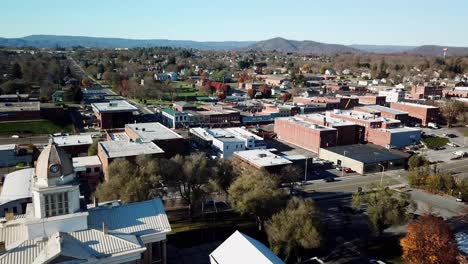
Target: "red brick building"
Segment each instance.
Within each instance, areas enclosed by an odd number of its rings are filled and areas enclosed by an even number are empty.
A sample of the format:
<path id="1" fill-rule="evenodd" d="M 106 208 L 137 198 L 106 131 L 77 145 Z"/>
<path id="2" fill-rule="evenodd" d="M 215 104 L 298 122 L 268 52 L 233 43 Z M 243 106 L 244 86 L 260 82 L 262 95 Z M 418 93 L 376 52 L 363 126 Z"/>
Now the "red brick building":
<path id="1" fill-rule="evenodd" d="M 402 124 L 405 124 L 408 118 L 408 113 L 406 112 L 379 105 L 366 105 L 368 106 L 355 107 L 353 110 L 357 111 L 371 114 L 375 114 L 377 116 L 393 119 L 400 120 Z"/>
<path id="2" fill-rule="evenodd" d="M 145 123 L 127 124 L 125 127 L 125 132 L 127 136 L 131 139 L 135 140 L 139 140 L 147 142 L 153 142 L 165 152 L 165 156 L 168 158 L 175 156 L 177 154 L 182 154 L 186 151 L 185 145 L 185 141 L 183 137 L 172 130 L 159 123 L 155 122 L 156 123 Z"/>
<path id="3" fill-rule="evenodd" d="M 337 130 L 337 145 L 348 145 L 362 143 L 364 138 L 364 129 L 355 123 L 342 121 L 331 117 L 320 114 L 307 114 L 300 117 L 309 122 L 319 125 L 328 127 L 333 128 Z"/>
<path id="4" fill-rule="evenodd" d="M 0 121 L 11 121 L 32 120 L 37 120 L 41 118 L 40 111 L 40 102 L 4 102 L 0 104 Z"/>
<path id="5" fill-rule="evenodd" d="M 124 125 L 133 122 L 133 112 L 138 111 L 136 107 L 124 100 L 120 100 L 103 103 L 96 103 L 92 104 L 92 108 L 99 123 L 100 128 L 103 129 L 122 128 L 126 126 Z"/>
<path id="6" fill-rule="evenodd" d="M 197 107 L 194 105 L 184 101 L 179 101 L 181 102 L 175 102 L 173 105 L 173 109 L 174 109 L 181 112 L 186 111 L 190 111 L 188 110 L 195 111 L 197 110 Z"/>
<path id="7" fill-rule="evenodd" d="M 454 88 L 449 88 L 445 89 L 442 91 L 443 95 L 443 97 L 449 98 L 452 97 L 464 98 L 468 98 L 468 87 L 456 87 Z"/>
<path id="8" fill-rule="evenodd" d="M 336 146 L 337 142 L 337 131 L 336 129 L 318 125 L 297 117 L 288 117 L 284 118 L 276 118 L 274 124 L 274 131 L 279 139 L 313 152 L 318 153 L 321 148 Z"/>
<path id="9" fill-rule="evenodd" d="M 443 87 L 441 86 L 436 85 L 416 84 L 418 85 L 413 85 L 411 89 L 411 97 L 414 99 L 419 99 L 436 98 L 440 98 L 442 97 L 442 93 Z"/>
<path id="10" fill-rule="evenodd" d="M 440 117 L 439 107 L 432 106 L 413 103 L 401 102 L 391 102 L 391 108 L 398 110 L 403 111 L 408 113 L 408 122 L 412 124 L 419 124 L 426 127 L 429 122 L 438 122 Z"/>
<path id="11" fill-rule="evenodd" d="M 304 97 L 294 97 L 293 100 L 294 103 L 305 104 L 316 104 L 323 105 L 325 106 L 327 110 L 340 109 L 351 109 L 355 106 L 359 105 L 359 98 L 341 97 L 316 96 L 308 98 Z"/>
<path id="12" fill-rule="evenodd" d="M 379 105 L 384 106 L 386 102 L 386 96 L 368 95 L 364 95 L 366 96 L 360 96 L 358 97 L 360 105 L 361 104 L 368 105 L 368 104 L 375 105 Z"/>

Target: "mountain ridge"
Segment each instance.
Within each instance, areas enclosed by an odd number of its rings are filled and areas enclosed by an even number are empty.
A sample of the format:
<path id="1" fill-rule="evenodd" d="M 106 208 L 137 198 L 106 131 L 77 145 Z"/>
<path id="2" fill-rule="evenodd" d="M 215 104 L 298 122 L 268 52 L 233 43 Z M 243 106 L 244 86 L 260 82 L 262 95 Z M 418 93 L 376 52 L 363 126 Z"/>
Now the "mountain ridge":
<path id="1" fill-rule="evenodd" d="M 139 39 L 117 38 L 78 36 L 71 36 L 39 34 L 16 38 L 0 38 L 0 46 L 7 47 L 26 47 L 51 48 L 59 46 L 66 48 L 80 46 L 94 48 L 125 48 L 148 47 L 161 47 L 190 48 L 202 50 L 276 50 L 282 52 L 288 52 L 308 54 L 322 54 L 326 55 L 330 54 L 347 53 L 371 53 L 394 54 L 403 53 L 430 56 L 442 56 L 443 52 L 443 48 L 448 48 L 448 55 L 464 56 L 468 56 L 468 47 L 455 47 L 435 45 L 408 46 L 390 45 L 378 45 L 360 44 L 346 45 L 325 43 L 308 40 L 291 40 L 280 37 L 259 41 L 204 41 L 182 40 L 158 39 Z"/>

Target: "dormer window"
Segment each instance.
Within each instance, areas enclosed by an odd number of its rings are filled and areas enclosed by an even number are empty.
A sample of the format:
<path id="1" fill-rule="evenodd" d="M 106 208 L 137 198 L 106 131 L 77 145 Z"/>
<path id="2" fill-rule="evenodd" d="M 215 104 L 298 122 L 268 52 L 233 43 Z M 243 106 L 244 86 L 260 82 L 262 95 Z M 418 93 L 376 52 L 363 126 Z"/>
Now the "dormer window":
<path id="1" fill-rule="evenodd" d="M 45 194 L 44 196 L 46 217 L 50 217 L 67 214 L 69 213 L 68 193 L 67 192 L 63 192 L 61 193 Z"/>

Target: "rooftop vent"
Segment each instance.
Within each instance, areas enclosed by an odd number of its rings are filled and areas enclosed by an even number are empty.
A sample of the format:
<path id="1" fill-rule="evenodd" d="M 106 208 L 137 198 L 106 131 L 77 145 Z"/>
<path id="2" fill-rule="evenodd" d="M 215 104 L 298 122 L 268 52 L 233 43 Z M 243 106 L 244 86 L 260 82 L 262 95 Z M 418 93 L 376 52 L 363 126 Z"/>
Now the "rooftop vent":
<path id="1" fill-rule="evenodd" d="M 263 158 L 267 157 L 267 154 L 263 153 L 261 153 L 257 155 L 259 156 L 257 157 Z"/>

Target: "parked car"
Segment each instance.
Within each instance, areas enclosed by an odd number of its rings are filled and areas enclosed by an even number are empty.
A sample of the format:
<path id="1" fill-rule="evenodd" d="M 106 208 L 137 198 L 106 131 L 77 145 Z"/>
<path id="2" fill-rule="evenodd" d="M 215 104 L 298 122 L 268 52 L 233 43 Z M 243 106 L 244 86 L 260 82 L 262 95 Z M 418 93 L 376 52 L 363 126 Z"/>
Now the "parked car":
<path id="1" fill-rule="evenodd" d="M 449 146 L 454 147 L 458 147 L 460 146 L 452 142 L 450 142 L 446 144 Z"/>
<path id="2" fill-rule="evenodd" d="M 346 173 L 351 173 L 354 171 L 352 169 L 348 168 L 342 168 L 342 171 Z"/>
<path id="3" fill-rule="evenodd" d="M 12 135 L 11 138 L 18 139 L 20 137 L 17 135 Z"/>

